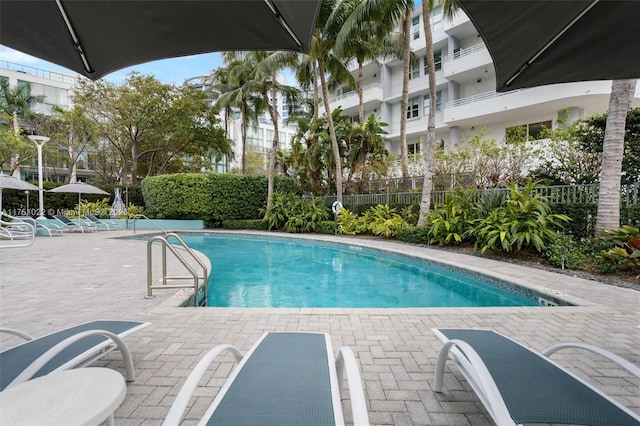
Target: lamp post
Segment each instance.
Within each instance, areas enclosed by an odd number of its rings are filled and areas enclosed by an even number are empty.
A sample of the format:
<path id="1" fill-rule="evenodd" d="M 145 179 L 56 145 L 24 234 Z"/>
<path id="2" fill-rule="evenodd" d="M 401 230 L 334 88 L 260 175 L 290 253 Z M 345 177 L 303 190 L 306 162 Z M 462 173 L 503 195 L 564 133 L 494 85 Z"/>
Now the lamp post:
<path id="1" fill-rule="evenodd" d="M 44 216 L 43 189 L 43 177 L 42 154 L 42 148 L 44 144 L 50 140 L 50 138 L 44 136 L 30 135 L 27 137 L 36 144 L 38 155 L 38 172 L 39 200 L 39 213 L 38 220 L 45 219 L 47 218 Z"/>

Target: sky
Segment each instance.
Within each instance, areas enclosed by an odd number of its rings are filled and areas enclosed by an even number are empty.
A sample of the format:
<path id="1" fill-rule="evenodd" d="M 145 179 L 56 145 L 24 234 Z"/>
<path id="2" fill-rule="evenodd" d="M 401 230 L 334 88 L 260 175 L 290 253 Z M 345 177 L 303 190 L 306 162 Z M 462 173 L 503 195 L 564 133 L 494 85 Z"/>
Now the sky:
<path id="1" fill-rule="evenodd" d="M 221 53 L 217 52 L 199 55 L 155 61 L 137 65 L 114 72 L 103 77 L 103 79 L 116 84 L 122 83 L 129 72 L 136 71 L 145 75 L 152 75 L 163 83 L 180 85 L 188 78 L 209 74 L 211 70 L 218 68 L 222 65 Z M 77 73 L 62 67 L 9 48 L 0 45 L 0 61 L 5 61 L 20 65 L 32 67 L 48 71 L 60 72 L 73 75 Z"/>

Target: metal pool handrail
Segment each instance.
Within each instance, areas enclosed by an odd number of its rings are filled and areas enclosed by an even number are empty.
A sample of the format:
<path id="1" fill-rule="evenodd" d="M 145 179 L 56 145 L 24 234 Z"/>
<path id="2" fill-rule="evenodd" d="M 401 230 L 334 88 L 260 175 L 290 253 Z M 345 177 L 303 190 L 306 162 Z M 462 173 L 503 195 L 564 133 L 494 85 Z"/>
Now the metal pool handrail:
<path id="1" fill-rule="evenodd" d="M 135 214 L 133 217 L 133 232 L 135 235 L 136 231 L 136 221 L 139 219 L 144 218 L 156 228 L 162 232 L 166 235 L 168 235 L 168 231 L 167 231 L 161 227 L 156 223 L 143 214 Z"/>
<path id="2" fill-rule="evenodd" d="M 147 243 L 147 294 L 146 298 L 153 298 L 153 289 L 176 289 L 189 288 L 193 287 L 194 291 L 194 306 L 199 306 L 198 295 L 200 287 L 200 279 L 203 280 L 204 297 L 205 301 L 207 297 L 207 291 L 208 271 L 206 266 L 195 253 L 176 233 L 169 233 L 164 236 L 153 236 Z M 153 286 L 152 259 L 152 247 L 155 241 L 159 241 L 162 245 L 162 285 Z M 167 247 L 187 270 L 191 276 L 167 276 L 166 255 Z M 180 245 L 203 270 L 203 276 L 199 276 L 197 272 L 178 251 L 175 246 L 169 243 L 168 239 L 174 237 L 180 244 Z M 193 279 L 193 284 L 166 284 L 170 280 L 186 280 Z"/>

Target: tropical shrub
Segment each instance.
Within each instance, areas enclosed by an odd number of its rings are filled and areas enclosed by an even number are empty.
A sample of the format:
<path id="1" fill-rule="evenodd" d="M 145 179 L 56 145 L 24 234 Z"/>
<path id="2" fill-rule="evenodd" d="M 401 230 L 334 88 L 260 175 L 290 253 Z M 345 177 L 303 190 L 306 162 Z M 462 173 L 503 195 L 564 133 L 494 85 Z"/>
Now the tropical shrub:
<path id="1" fill-rule="evenodd" d="M 303 199 L 291 193 L 285 195 L 277 192 L 275 192 L 272 207 L 266 211 L 265 218 L 269 230 L 278 229 L 282 229 L 288 232 L 296 233 L 307 232 L 314 232 L 319 227 L 321 222 L 325 221 L 330 218 L 330 212 L 328 207 L 319 198 L 307 199 Z"/>
<path id="2" fill-rule="evenodd" d="M 356 235 L 360 227 L 360 222 L 359 218 L 357 214 L 345 208 L 343 208 L 338 212 L 337 216 L 338 232 L 345 235 Z"/>
<path id="3" fill-rule="evenodd" d="M 279 192 L 274 193 L 272 205 L 270 209 L 266 211 L 264 217 L 267 222 L 269 230 L 282 229 L 287 221 L 289 215 L 293 205 L 295 204 L 297 198 L 293 193 L 283 194 Z"/>
<path id="4" fill-rule="evenodd" d="M 446 194 L 444 203 L 439 205 L 427 215 L 427 221 L 429 225 L 429 229 L 428 233 L 430 242 L 441 245 L 453 244 L 457 244 L 461 243 L 471 228 L 472 221 L 475 216 L 474 209 L 472 202 L 472 193 L 468 191 L 458 190 L 451 194 Z"/>
<path id="5" fill-rule="evenodd" d="M 329 209 L 319 198 L 307 199 L 296 198 L 295 202 L 291 205 L 291 209 L 284 227 L 284 231 L 293 233 L 314 232 L 322 223 L 330 218 L 330 213 Z"/>
<path id="6" fill-rule="evenodd" d="M 380 204 L 371 208 L 365 212 L 361 219 L 361 223 L 366 224 L 367 228 L 371 233 L 389 238 L 390 237 L 394 237 L 398 231 L 398 230 L 408 225 L 407 224 L 404 219 L 393 209 L 386 205 Z"/>
<path id="7" fill-rule="evenodd" d="M 558 267 L 562 267 L 575 270 L 583 269 L 587 262 L 587 255 L 585 251 L 585 246 L 570 235 L 560 234 L 550 243 L 546 246 L 543 252 L 543 256 L 551 266 Z"/>
<path id="8" fill-rule="evenodd" d="M 420 227 L 408 225 L 398 230 L 396 237 L 399 241 L 416 244 L 429 244 L 429 231 L 428 227 Z"/>
<path id="9" fill-rule="evenodd" d="M 605 231 L 607 235 L 603 238 L 609 241 L 615 245 L 608 250 L 602 253 L 603 257 L 613 263 L 618 269 L 627 270 L 640 270 L 640 230 L 631 226 L 626 225 L 616 230 Z"/>
<path id="10" fill-rule="evenodd" d="M 561 222 L 568 222 L 570 218 L 564 215 L 551 213 L 545 199 L 539 193 L 532 195 L 537 184 L 530 181 L 521 191 L 516 183 L 509 186 L 509 197 L 504 208 L 495 208 L 485 217 L 473 220 L 474 226 L 466 235 L 475 237 L 475 248 L 480 247 L 483 254 L 488 249 L 498 252 L 506 252 L 519 251 L 534 248 L 540 252 L 552 241 L 556 238 L 558 229 L 562 227 Z"/>
<path id="11" fill-rule="evenodd" d="M 69 210 L 65 211 L 65 215 L 70 218 L 83 218 L 87 214 L 93 215 L 99 218 L 109 218 L 110 208 L 111 208 L 108 202 L 109 198 L 102 198 L 104 199 L 94 202 L 90 202 L 85 200 L 81 200 L 80 204 L 77 204 L 74 208 L 74 210 Z"/>

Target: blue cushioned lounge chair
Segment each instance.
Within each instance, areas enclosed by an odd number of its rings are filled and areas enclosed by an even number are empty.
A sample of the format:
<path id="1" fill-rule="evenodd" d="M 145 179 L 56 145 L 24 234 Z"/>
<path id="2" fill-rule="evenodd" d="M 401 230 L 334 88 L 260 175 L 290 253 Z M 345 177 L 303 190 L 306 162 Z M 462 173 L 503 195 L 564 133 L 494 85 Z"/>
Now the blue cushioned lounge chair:
<path id="1" fill-rule="evenodd" d="M 209 351 L 196 366 L 185 382 L 165 419 L 164 425 L 178 425 L 191 397 L 211 362 L 220 354 L 226 351 L 231 352 L 239 362 L 198 424 L 298 426 L 344 425 L 340 394 L 340 387 L 344 372 L 347 377 L 354 425 L 368 426 L 368 415 L 358 367 L 354 354 L 348 347 L 339 348 L 334 359 L 329 335 L 322 333 L 288 332 L 269 332 L 264 334 L 244 356 L 239 349 L 231 345 L 220 345 Z"/>
<path id="2" fill-rule="evenodd" d="M 36 230 L 36 232 L 40 230 L 45 233 L 51 237 L 55 235 L 63 235 L 63 231 L 61 227 L 55 224 L 45 225 L 37 220 L 27 216 L 19 216 L 15 218 L 22 222 L 31 224 Z"/>
<path id="3" fill-rule="evenodd" d="M 624 368 L 636 377 L 640 377 L 640 368 L 612 353 L 597 347 L 580 343 L 570 343 L 554 345 L 541 354 L 527 348 L 505 336 L 491 330 L 467 329 L 432 329 L 444 345 L 437 359 L 434 387 L 435 392 L 442 392 L 445 361 L 449 358 L 455 362 L 498 426 L 535 423 L 568 424 L 603 426 L 640 426 L 640 416 L 547 358 L 552 354 L 564 348 L 575 348 L 588 350 L 600 354 Z"/>
<path id="4" fill-rule="evenodd" d="M 110 220 L 100 219 L 93 215 L 87 214 L 86 213 L 85 218 L 98 227 L 98 229 L 104 229 L 109 231 L 112 230 L 116 230 L 120 228 L 120 225 Z"/>
<path id="5" fill-rule="evenodd" d="M 79 231 L 83 233 L 88 232 L 96 232 L 98 229 L 96 225 L 92 223 L 88 223 L 84 222 L 74 221 L 70 219 L 64 215 L 54 215 L 55 219 L 62 223 L 62 229 L 66 231 L 77 232 Z"/>
<path id="6" fill-rule="evenodd" d="M 149 323 L 132 321 L 106 321 L 102 320 L 84 323 L 40 337 L 35 338 L 16 330 L 0 327 L 0 331 L 18 336 L 28 340 L 23 343 L 0 352 L 0 391 L 31 379 L 57 371 L 65 370 L 84 366 L 102 357 L 111 350 L 118 348 L 124 357 L 127 381 L 135 381 L 135 375 L 132 358 L 128 349 L 122 338 L 149 325 Z"/>

